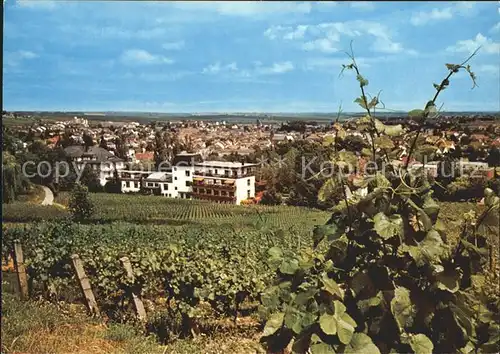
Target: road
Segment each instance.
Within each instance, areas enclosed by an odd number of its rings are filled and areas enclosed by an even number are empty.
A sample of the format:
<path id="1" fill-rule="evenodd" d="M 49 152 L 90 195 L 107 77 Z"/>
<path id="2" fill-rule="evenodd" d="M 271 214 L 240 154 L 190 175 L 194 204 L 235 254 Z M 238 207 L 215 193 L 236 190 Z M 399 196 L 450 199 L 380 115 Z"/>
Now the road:
<path id="1" fill-rule="evenodd" d="M 52 191 L 48 187 L 44 186 L 41 187 L 43 188 L 45 193 L 45 197 L 41 204 L 42 205 L 52 205 L 54 200 L 54 196 Z"/>

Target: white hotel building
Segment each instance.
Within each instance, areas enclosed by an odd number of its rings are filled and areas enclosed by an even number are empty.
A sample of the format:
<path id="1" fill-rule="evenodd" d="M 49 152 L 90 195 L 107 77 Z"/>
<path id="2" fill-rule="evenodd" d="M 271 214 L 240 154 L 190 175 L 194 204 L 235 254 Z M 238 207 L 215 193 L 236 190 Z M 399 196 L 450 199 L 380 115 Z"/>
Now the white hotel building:
<path id="1" fill-rule="evenodd" d="M 118 173 L 122 186 L 122 193 L 139 192 L 141 186 L 157 194 L 172 198 L 193 199 L 202 199 L 222 203 L 241 204 L 242 201 L 255 197 L 255 176 L 254 171 L 256 164 L 251 164 L 221 161 L 202 161 L 201 155 L 184 153 L 176 156 L 171 167 L 165 171 L 153 172 L 123 170 Z"/>

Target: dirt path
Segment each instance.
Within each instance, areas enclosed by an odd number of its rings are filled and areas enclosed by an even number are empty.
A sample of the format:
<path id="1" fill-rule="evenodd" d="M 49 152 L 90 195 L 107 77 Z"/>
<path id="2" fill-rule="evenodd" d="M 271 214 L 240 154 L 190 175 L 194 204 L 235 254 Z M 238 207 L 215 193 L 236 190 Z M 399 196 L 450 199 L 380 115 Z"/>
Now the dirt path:
<path id="1" fill-rule="evenodd" d="M 45 197 L 41 204 L 42 205 L 52 205 L 54 200 L 54 196 L 52 191 L 48 187 L 44 186 L 41 187 L 43 188 L 45 193 Z"/>

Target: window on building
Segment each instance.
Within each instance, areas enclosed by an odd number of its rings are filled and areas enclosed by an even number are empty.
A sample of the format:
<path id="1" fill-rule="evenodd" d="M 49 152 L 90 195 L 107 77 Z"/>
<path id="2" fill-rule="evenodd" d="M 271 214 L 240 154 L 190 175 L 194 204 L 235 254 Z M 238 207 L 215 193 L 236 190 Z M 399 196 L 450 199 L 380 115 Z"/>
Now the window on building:
<path id="1" fill-rule="evenodd" d="M 216 168 L 215 170 L 215 174 L 217 175 L 218 174 L 218 170 Z"/>
<path id="2" fill-rule="evenodd" d="M 186 181 L 186 183 L 185 183 L 188 188 L 190 185 L 191 187 L 192 183 L 191 181 Z"/>
<path id="3" fill-rule="evenodd" d="M 251 191 L 249 190 L 247 190 L 247 198 L 250 198 L 251 196 Z"/>
<path id="4" fill-rule="evenodd" d="M 215 196 L 219 196 L 219 191 L 218 190 L 214 190 L 214 194 Z"/>
<path id="5" fill-rule="evenodd" d="M 167 190 L 168 190 L 168 184 L 164 184 L 164 189 Z"/>
<path id="6" fill-rule="evenodd" d="M 175 177 L 174 176 L 174 180 L 177 180 L 179 178 Z"/>
<path id="7" fill-rule="evenodd" d="M 247 185 L 250 186 L 250 179 L 247 180 Z"/>
<path id="8" fill-rule="evenodd" d="M 191 171 L 187 170 L 185 172 L 186 177 L 189 177 L 190 176 L 190 172 Z"/>
<path id="9" fill-rule="evenodd" d="M 178 188 L 176 186 L 175 188 L 176 192 Z"/>
<path id="10" fill-rule="evenodd" d="M 135 188 L 139 188 L 140 187 L 140 183 L 139 182 L 135 182 Z"/>

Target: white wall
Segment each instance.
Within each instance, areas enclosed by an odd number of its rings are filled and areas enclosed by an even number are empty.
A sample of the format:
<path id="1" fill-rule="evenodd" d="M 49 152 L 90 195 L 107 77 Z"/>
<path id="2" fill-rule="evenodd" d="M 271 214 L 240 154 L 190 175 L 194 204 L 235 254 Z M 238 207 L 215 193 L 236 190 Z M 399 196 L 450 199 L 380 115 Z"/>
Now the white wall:
<path id="1" fill-rule="evenodd" d="M 180 191 L 180 193 L 190 193 L 192 190 L 192 185 L 194 170 L 194 166 L 173 166 L 172 170 L 172 174 L 173 192 L 177 193 L 176 197 Z M 186 182 L 190 182 L 188 187 Z M 186 171 L 188 172 L 189 176 L 186 175 Z M 174 189 L 177 188 L 177 190 Z"/>
<path id="2" fill-rule="evenodd" d="M 235 193 L 236 199 L 236 203 L 237 205 L 241 204 L 241 201 L 254 197 L 255 197 L 255 176 L 252 176 L 248 177 L 236 179 L 235 183 L 236 189 Z M 250 194 L 248 197 L 248 190 L 250 190 Z"/>
<path id="3" fill-rule="evenodd" d="M 162 182 L 161 184 L 160 182 L 160 192 L 163 196 L 167 197 L 176 198 L 178 197 L 178 191 L 175 190 L 174 185 L 173 183 Z"/>
<path id="4" fill-rule="evenodd" d="M 121 181 L 121 189 L 122 193 L 139 192 L 140 190 L 140 182 L 138 181 Z"/>

